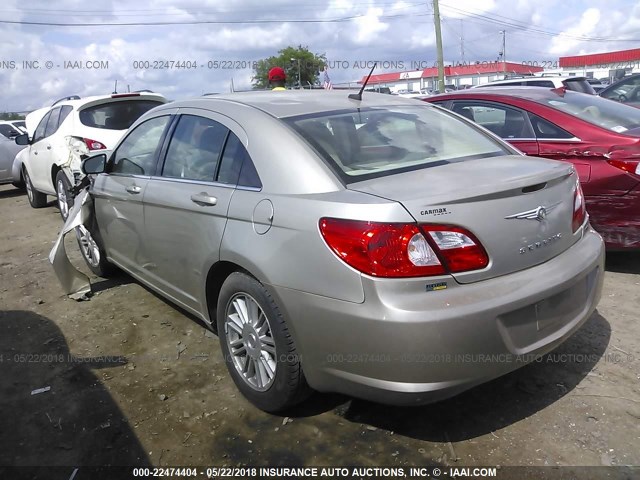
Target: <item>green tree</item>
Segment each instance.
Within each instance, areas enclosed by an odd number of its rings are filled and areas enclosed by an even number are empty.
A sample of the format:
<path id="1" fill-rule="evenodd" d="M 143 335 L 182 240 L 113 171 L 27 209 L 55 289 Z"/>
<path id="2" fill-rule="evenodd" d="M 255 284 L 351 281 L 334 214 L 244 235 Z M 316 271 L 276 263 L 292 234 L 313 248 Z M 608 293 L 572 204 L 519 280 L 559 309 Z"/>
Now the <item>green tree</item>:
<path id="1" fill-rule="evenodd" d="M 0 114 L 0 120 L 6 120 L 10 121 L 19 120 L 24 120 L 24 116 L 18 115 L 20 114 L 9 112 L 3 112 L 1 113 Z"/>
<path id="2" fill-rule="evenodd" d="M 303 87 L 312 84 L 316 84 L 318 79 L 319 74 L 323 69 L 326 63 L 326 58 L 325 54 L 315 54 L 306 47 L 300 45 L 296 48 L 290 46 L 280 50 L 277 55 L 258 61 L 254 70 L 254 76 L 252 77 L 253 87 L 257 89 L 261 89 L 268 88 L 268 73 L 271 68 L 278 66 L 284 69 L 287 77 L 286 84 L 287 87 L 294 87 L 298 86 L 298 69 L 300 69 L 300 80 Z"/>

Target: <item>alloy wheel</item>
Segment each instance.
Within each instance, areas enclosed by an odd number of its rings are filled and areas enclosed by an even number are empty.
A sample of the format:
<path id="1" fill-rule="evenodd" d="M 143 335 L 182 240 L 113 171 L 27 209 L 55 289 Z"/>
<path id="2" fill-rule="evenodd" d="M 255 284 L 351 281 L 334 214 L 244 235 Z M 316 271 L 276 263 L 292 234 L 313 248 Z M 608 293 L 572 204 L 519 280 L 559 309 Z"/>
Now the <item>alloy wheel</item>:
<path id="1" fill-rule="evenodd" d="M 225 336 L 234 365 L 243 380 L 252 388 L 257 391 L 265 391 L 269 389 L 275 380 L 276 368 L 276 347 L 267 316 L 254 298 L 245 293 L 238 293 L 232 297 L 227 306 L 225 320 Z"/>
<path id="2" fill-rule="evenodd" d="M 93 267 L 98 267 L 100 262 L 100 251 L 98 246 L 88 229 L 83 225 L 81 225 L 76 228 L 76 233 L 82 253 L 88 263 Z"/>
<path id="3" fill-rule="evenodd" d="M 58 204 L 62 217 L 66 219 L 69 213 L 69 207 L 67 197 L 67 193 L 66 188 L 62 180 L 58 180 L 57 184 L 57 188 Z"/>

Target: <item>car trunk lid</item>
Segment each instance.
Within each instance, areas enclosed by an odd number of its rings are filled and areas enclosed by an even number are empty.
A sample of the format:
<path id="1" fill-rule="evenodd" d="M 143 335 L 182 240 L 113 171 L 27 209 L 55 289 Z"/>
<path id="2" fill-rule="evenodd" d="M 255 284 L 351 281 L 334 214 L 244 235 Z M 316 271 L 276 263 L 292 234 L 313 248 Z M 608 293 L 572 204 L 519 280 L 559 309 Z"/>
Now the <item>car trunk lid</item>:
<path id="1" fill-rule="evenodd" d="M 477 237 L 490 257 L 489 265 L 483 270 L 453 274 L 459 283 L 469 283 L 525 269 L 549 260 L 569 248 L 577 239 L 572 230 L 572 220 L 576 177 L 570 164 L 514 155 L 481 159 L 444 165 L 350 184 L 349 189 L 400 202 L 419 224 L 433 224 L 456 225 L 467 229 Z"/>

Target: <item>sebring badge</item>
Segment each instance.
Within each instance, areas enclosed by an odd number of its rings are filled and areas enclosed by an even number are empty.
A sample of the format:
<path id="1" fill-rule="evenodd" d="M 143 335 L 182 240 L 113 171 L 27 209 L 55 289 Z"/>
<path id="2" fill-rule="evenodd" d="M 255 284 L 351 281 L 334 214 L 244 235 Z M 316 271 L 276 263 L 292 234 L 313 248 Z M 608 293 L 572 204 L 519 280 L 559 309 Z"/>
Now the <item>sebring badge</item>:
<path id="1" fill-rule="evenodd" d="M 536 208 L 526 211 L 518 213 L 505 217 L 505 219 L 522 219 L 542 221 L 546 219 L 547 215 L 561 203 L 559 202 L 550 206 L 539 206 Z"/>

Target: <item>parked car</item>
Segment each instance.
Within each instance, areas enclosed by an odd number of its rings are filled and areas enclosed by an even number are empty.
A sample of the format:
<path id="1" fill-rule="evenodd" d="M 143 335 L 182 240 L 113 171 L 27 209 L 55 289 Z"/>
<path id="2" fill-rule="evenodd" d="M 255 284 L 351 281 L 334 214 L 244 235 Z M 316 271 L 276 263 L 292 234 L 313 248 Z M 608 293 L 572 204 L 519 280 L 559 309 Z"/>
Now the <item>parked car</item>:
<path id="1" fill-rule="evenodd" d="M 0 121 L 0 138 L 13 139 L 17 136 L 23 133 L 26 133 L 26 128 L 23 128 L 24 124 L 24 121 Z"/>
<path id="2" fill-rule="evenodd" d="M 17 175 L 14 174 L 14 164 L 16 161 L 16 157 L 20 151 L 24 149 L 24 147 L 16 145 L 13 138 L 10 139 L 0 135 L 0 184 L 6 184 L 10 183 L 19 188 L 23 188 L 24 185 L 20 175 L 19 170 L 17 170 Z"/>
<path id="3" fill-rule="evenodd" d="M 640 107 L 640 74 L 637 74 L 626 77 L 619 81 L 608 86 L 599 92 L 599 96 L 635 107 Z"/>
<path id="4" fill-rule="evenodd" d="M 47 205 L 47 195 L 56 196 L 62 218 L 66 219 L 73 200 L 68 191 L 80 174 L 81 159 L 92 151 L 109 149 L 118 141 L 130 125 L 141 115 L 153 107 L 166 103 L 166 99 L 160 95 L 152 93 L 129 93 L 81 98 L 76 96 L 64 98 L 54 103 L 43 115 L 36 128 L 32 138 L 26 133 L 15 138 L 17 145 L 29 145 L 22 157 L 22 175 L 26 185 L 29 202 L 33 208 L 40 208 Z"/>
<path id="5" fill-rule="evenodd" d="M 519 78 L 514 78 L 490 82 L 472 87 L 473 88 L 479 88 L 503 86 L 515 87 L 520 86 L 554 88 L 565 88 L 573 91 L 595 95 L 595 90 L 586 77 L 578 76 L 527 76 Z"/>
<path id="6" fill-rule="evenodd" d="M 94 179 L 90 191 L 96 215 L 82 226 L 81 251 L 90 269 L 102 276 L 114 265 L 217 329 L 228 371 L 241 392 L 259 408 L 278 411 L 304 399 L 310 387 L 393 404 L 419 404 L 447 397 L 515 369 L 549 351 L 573 334 L 594 311 L 602 288 L 604 249 L 600 236 L 589 227 L 579 182 L 571 164 L 524 157 L 508 144 L 443 109 L 395 96 L 365 92 L 361 101 L 340 91 L 243 92 L 182 101 L 157 108 L 140 117 L 110 155 L 95 154 L 83 161 L 83 172 Z M 470 355 L 496 355 L 496 362 L 463 360 Z"/>
<path id="7" fill-rule="evenodd" d="M 574 165 L 582 184 L 592 224 L 604 238 L 608 249 L 640 249 L 640 111 L 597 97 L 569 91 L 564 92 L 530 87 L 512 88 L 503 87 L 498 89 L 476 89 L 426 100 L 443 106 L 477 123 L 509 142 L 527 155 L 565 161 Z"/>

